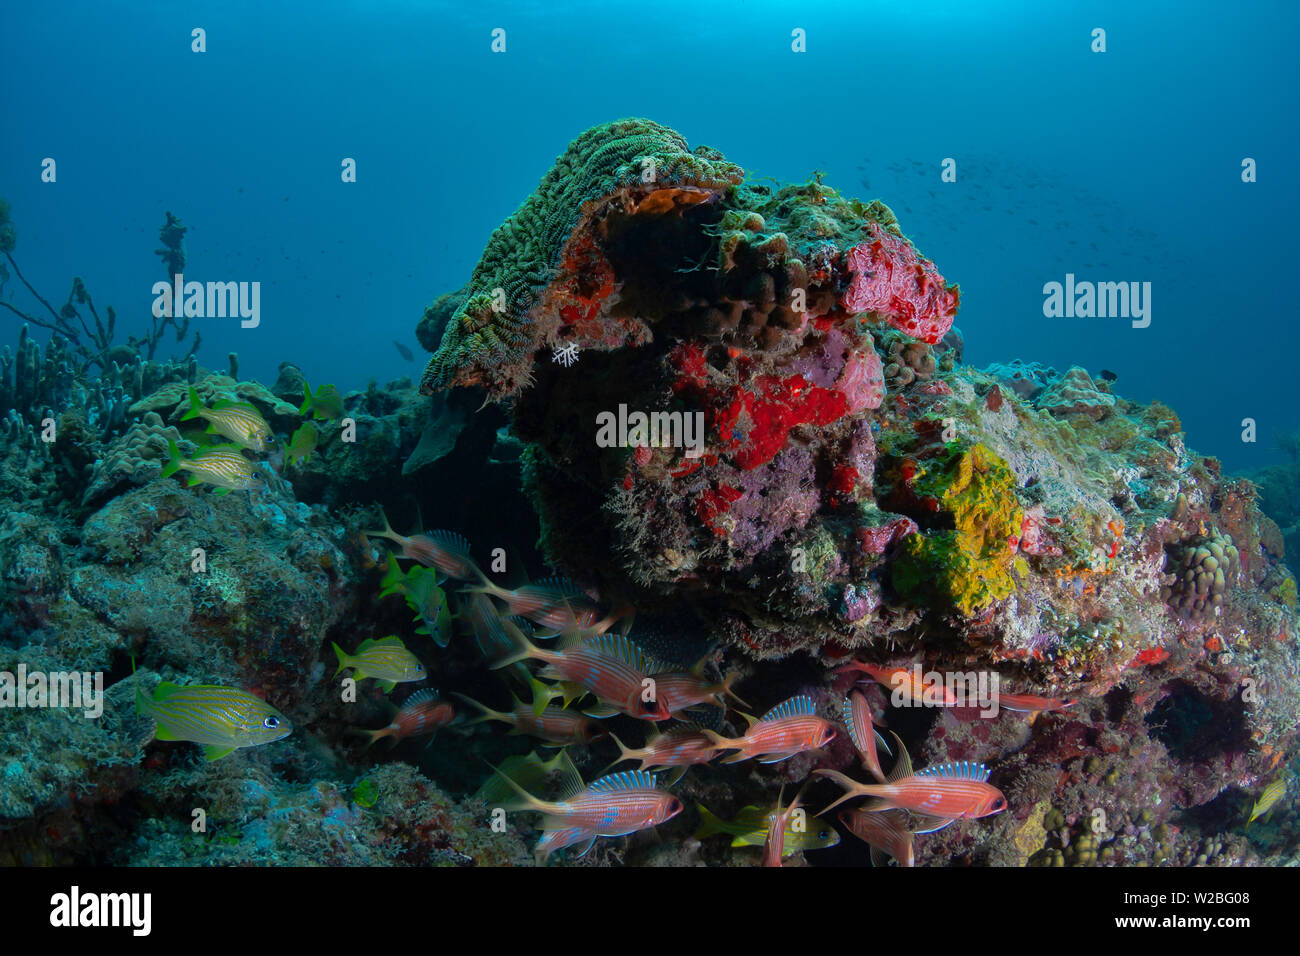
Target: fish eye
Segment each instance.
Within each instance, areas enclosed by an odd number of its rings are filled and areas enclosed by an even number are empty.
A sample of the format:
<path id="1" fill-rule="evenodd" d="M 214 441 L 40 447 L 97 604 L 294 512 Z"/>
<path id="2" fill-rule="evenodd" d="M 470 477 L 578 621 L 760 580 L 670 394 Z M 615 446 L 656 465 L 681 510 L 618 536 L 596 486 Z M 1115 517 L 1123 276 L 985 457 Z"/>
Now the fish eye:
<path id="1" fill-rule="evenodd" d="M 263 726 L 268 729 L 275 729 L 279 727 L 280 722 L 278 718 L 274 716 L 267 716 L 263 722 Z"/>

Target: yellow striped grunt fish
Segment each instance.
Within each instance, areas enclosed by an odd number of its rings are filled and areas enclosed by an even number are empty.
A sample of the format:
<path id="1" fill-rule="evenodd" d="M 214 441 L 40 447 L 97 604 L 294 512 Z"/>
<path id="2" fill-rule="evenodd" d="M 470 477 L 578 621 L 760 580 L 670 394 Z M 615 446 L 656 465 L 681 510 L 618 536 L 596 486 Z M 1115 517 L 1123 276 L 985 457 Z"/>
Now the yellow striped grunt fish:
<path id="1" fill-rule="evenodd" d="M 427 673 L 424 666 L 414 654 L 407 650 L 399 637 L 389 636 L 378 639 L 368 639 L 359 646 L 355 654 L 349 655 L 336 642 L 332 645 L 339 661 L 339 666 L 334 676 L 349 668 L 354 669 L 354 679 L 375 678 L 385 693 L 389 692 L 399 683 L 423 681 L 427 678 Z"/>
<path id="2" fill-rule="evenodd" d="M 1270 811 L 1286 792 L 1287 786 L 1284 778 L 1279 778 L 1265 788 L 1253 806 L 1251 813 L 1246 825 L 1248 826 L 1257 819 Z"/>
<path id="3" fill-rule="evenodd" d="M 776 808 L 764 809 L 753 805 L 742 808 L 731 821 L 723 820 L 701 804 L 696 803 L 702 822 L 694 835 L 697 840 L 724 833 L 733 836 L 731 847 L 765 846 L 773 818 L 777 812 Z M 826 819 L 809 815 L 802 817 L 791 815 L 787 818 L 783 838 L 782 856 L 787 856 L 807 850 L 834 847 L 840 842 L 840 834 Z"/>
<path id="4" fill-rule="evenodd" d="M 283 738 L 292 733 L 292 724 L 275 708 L 253 695 L 238 689 L 216 685 L 178 685 L 164 681 L 158 685 L 151 700 L 147 698 L 137 682 L 136 693 L 137 712 L 152 717 L 158 726 L 154 739 L 166 741 L 185 741 L 200 744 L 208 761 L 220 759 L 236 749 L 263 745 Z"/>
<path id="5" fill-rule="evenodd" d="M 227 494 L 232 490 L 243 490 L 258 491 L 264 487 L 264 477 L 257 471 L 253 462 L 249 461 L 235 445 L 217 446 L 202 450 L 191 459 L 184 459 L 174 440 L 168 440 L 169 462 L 162 470 L 161 477 L 167 478 L 182 470 L 192 472 L 188 484 L 190 488 L 201 483 L 208 483 L 218 486 L 217 495 Z"/>
<path id="6" fill-rule="evenodd" d="M 306 416 L 310 410 L 315 419 L 339 419 L 343 417 L 345 409 L 342 395 L 334 384 L 328 384 L 318 387 L 313 394 L 308 384 L 304 381 L 304 401 L 299 410 L 299 414 Z"/>
<path id="7" fill-rule="evenodd" d="M 309 460 L 310 456 L 317 446 L 319 438 L 319 430 L 315 424 L 309 421 L 304 423 L 294 432 L 285 449 L 285 468 L 289 467 L 296 462 Z"/>
<path id="8" fill-rule="evenodd" d="M 275 442 L 274 433 L 257 408 L 251 404 L 226 401 L 218 401 L 210 408 L 203 406 L 195 389 L 189 388 L 190 407 L 180 421 L 198 418 L 208 422 L 207 432 L 221 435 L 239 446 L 259 453 L 267 451 Z"/>

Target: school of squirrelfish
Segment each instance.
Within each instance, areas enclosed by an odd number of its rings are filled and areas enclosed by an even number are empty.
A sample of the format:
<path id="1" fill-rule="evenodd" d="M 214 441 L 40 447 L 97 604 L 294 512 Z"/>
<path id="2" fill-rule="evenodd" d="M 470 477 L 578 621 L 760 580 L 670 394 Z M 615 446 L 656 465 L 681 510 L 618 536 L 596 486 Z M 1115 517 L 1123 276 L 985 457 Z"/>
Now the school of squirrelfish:
<path id="1" fill-rule="evenodd" d="M 761 848 L 760 864 L 779 867 L 785 858 L 839 845 L 837 825 L 869 847 L 873 865 L 913 866 L 916 837 L 1005 811 L 1009 802 L 982 762 L 947 762 L 916 769 L 898 733 L 882 734 L 882 720 L 862 686 L 878 685 L 901 706 L 971 707 L 973 702 L 910 669 L 852 660 L 829 671 L 827 684 L 842 688 L 837 697 L 814 684 L 756 716 L 734 707 L 747 705 L 734 688 L 743 674 L 738 668 L 710 677 L 717 658 L 709 653 L 690 669 L 656 660 L 635 637 L 633 607 L 605 608 L 599 597 L 562 578 L 546 578 L 509 589 L 489 579 L 474 558 L 469 540 L 449 530 L 400 535 L 382 514 L 383 529 L 366 532 L 381 572 L 378 600 L 403 600 L 412 614 L 411 637 L 377 635 L 358 640 L 352 650 L 334 642 L 335 679 L 374 680 L 386 696 L 402 683 L 421 684 L 430 678 L 422 637 L 439 649 L 447 649 L 459 631 L 475 638 L 487 671 L 507 678 L 510 704 L 502 711 L 456 690 L 450 693 L 467 714 L 432 688 L 418 688 L 392 709 L 388 725 L 351 730 L 371 744 L 434 736 L 442 729 L 497 723 L 556 752 L 546 759 L 535 750 L 494 765 L 475 796 L 489 813 L 501 810 L 539 814 L 535 859 L 540 864 L 562 849 L 583 857 L 598 841 L 654 828 L 683 812 L 686 804 L 670 791 L 690 770 L 755 761 L 768 765 L 823 751 L 843 733 L 858 756 L 867 779 L 813 765 L 790 801 L 782 789 L 773 806 L 746 806 L 727 821 L 699 802 L 696 841 L 726 835 L 733 846 Z M 320 433 L 315 423 L 306 420 L 283 447 L 254 406 L 227 402 L 205 407 L 192 387 L 186 418 L 208 423 L 205 432 L 188 437 L 200 447 L 187 459 L 172 440 L 163 477 L 185 471 L 191 485 L 212 484 L 218 494 L 262 488 L 266 478 L 246 452 L 265 455 L 278 472 L 310 457 Z M 293 731 L 288 719 L 249 691 L 214 685 L 180 686 L 163 681 L 150 696 L 136 683 L 136 711 L 156 722 L 155 739 L 198 743 L 209 760 L 282 739 Z M 1077 701 L 1001 692 L 997 710 L 1030 716 L 1071 708 Z M 612 746 L 617 752 L 600 777 L 584 782 L 568 749 Z M 330 420 L 343 414 L 336 388 L 305 389 L 301 414 Z M 808 789 L 835 784 L 841 793 L 814 816 L 804 808 Z M 1281 779 L 1265 789 L 1249 816 L 1251 822 L 1266 814 L 1286 790 Z M 733 709 L 744 724 L 725 721 Z"/>

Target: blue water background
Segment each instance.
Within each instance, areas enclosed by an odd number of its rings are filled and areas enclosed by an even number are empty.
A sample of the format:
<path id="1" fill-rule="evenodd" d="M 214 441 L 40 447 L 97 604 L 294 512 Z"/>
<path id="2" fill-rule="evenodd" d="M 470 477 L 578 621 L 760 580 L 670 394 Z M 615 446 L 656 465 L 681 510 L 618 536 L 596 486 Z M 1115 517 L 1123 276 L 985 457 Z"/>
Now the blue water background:
<path id="1" fill-rule="evenodd" d="M 0 15 L 0 184 L 20 233 L 16 257 L 30 281 L 57 305 L 80 274 L 100 306 L 118 307 L 120 336 L 145 329 L 161 264 L 153 253 L 165 209 L 189 225 L 187 279 L 261 281 L 262 326 L 244 331 L 234 319 L 201 319 L 204 363 L 221 369 L 237 350 L 243 376 L 273 381 L 279 361 L 296 361 L 313 381 L 353 388 L 420 370 L 412 329 L 428 301 L 466 281 L 490 233 L 529 193 L 567 143 L 586 127 L 618 117 L 644 115 L 715 147 L 756 174 L 799 181 L 817 169 L 846 194 L 887 201 L 919 248 L 964 290 L 959 323 L 973 364 L 1018 358 L 1116 371 L 1122 395 L 1166 401 L 1182 416 L 1191 446 L 1241 470 L 1282 459 L 1275 435 L 1300 426 L 1294 388 L 1297 333 L 1295 294 L 1299 80 L 1294 55 L 1300 4 L 957 2 L 710 3 L 657 0 L 653 3 L 6 3 Z M 1044 319 L 1042 285 L 1070 272 L 1080 279 L 1153 282 L 1153 323 L 1143 330 L 1122 319 Z M 29 312 L 39 308 L 12 279 L 6 295 Z M 359 182 L 340 182 L 341 158 L 357 158 Z M 58 184 L 40 183 L 40 161 L 58 160 Z M 942 158 L 958 160 L 958 183 L 939 182 Z M 207 29 L 207 53 L 190 52 L 190 29 Z M 1241 183 L 1240 162 L 1257 159 L 1259 183 Z M 1090 52 L 1092 28 L 1107 30 L 1107 53 Z M 12 342 L 19 321 L 2 313 L 0 341 Z M 1258 421 L 1259 442 L 1243 444 L 1241 420 Z M 506 29 L 507 53 L 492 54 L 490 31 Z M 807 53 L 790 52 L 793 28 L 807 30 Z M 416 351 L 417 365 L 401 360 L 392 339 Z"/>

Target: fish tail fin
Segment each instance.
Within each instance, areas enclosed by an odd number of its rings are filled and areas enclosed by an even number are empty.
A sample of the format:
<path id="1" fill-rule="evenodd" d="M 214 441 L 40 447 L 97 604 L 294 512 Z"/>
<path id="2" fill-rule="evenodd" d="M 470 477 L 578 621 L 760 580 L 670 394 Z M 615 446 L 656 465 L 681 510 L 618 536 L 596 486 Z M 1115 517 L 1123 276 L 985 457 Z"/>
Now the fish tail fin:
<path id="1" fill-rule="evenodd" d="M 196 390 L 193 386 L 190 386 L 188 391 L 189 401 L 189 408 L 181 417 L 181 421 L 190 420 L 199 417 L 203 409 L 203 407 Z"/>
<path id="2" fill-rule="evenodd" d="M 298 411 L 299 416 L 305 416 L 312 407 L 313 403 L 313 396 L 308 384 L 304 377 L 304 400 Z"/>
<path id="3" fill-rule="evenodd" d="M 168 448 L 169 460 L 162 470 L 160 478 L 169 478 L 181 469 L 182 459 L 180 451 L 175 441 L 168 438 Z"/>
<path id="4" fill-rule="evenodd" d="M 702 839 L 725 832 L 724 821 L 710 811 L 701 803 L 697 802 L 696 806 L 702 821 L 701 825 L 693 835 L 696 840 Z"/>
<path id="5" fill-rule="evenodd" d="M 452 692 L 452 696 L 473 708 L 479 712 L 479 716 L 465 721 L 460 726 L 468 726 L 492 720 L 510 722 L 511 715 L 495 710 L 468 696 L 457 692 Z"/>
<path id="6" fill-rule="evenodd" d="M 529 810 L 547 812 L 552 806 L 525 789 L 505 768 L 489 764 L 494 774 L 477 792 L 476 797 L 490 804 L 497 804 L 508 810 Z"/>
<path id="7" fill-rule="evenodd" d="M 709 739 L 717 750 L 734 750 L 738 752 L 723 760 L 723 764 L 740 762 L 748 758 L 742 744 L 737 741 L 727 738 L 717 732 L 706 729 L 702 731 Z"/>
<path id="8" fill-rule="evenodd" d="M 529 641 L 519 628 L 514 625 L 509 619 L 503 618 L 499 621 L 510 648 L 504 655 L 493 660 L 489 665 L 491 669 L 499 669 L 529 659 L 545 659 L 550 656 L 539 649 Z"/>
<path id="9" fill-rule="evenodd" d="M 737 669 L 733 669 L 724 678 L 717 688 L 718 692 L 725 697 L 729 697 L 743 706 L 749 706 L 746 702 L 735 693 L 731 686 L 741 677 L 741 672 Z"/>
<path id="10" fill-rule="evenodd" d="M 367 738 L 363 749 L 368 749 L 374 745 L 380 739 L 393 735 L 394 731 L 390 726 L 385 727 L 372 730 L 361 728 L 350 728 L 348 733 L 352 735 Z"/>
<path id="11" fill-rule="evenodd" d="M 371 531 L 363 532 L 369 537 L 380 537 L 388 539 L 398 543 L 402 543 L 402 536 L 398 535 L 392 528 L 389 520 L 386 515 L 386 511 L 381 506 L 381 515 L 385 528 L 381 531 Z"/>
<path id="12" fill-rule="evenodd" d="M 339 665 L 333 677 L 337 677 L 346 667 L 350 666 L 349 656 L 337 642 L 331 642 L 339 662 Z"/>
<path id="13" fill-rule="evenodd" d="M 874 788 L 870 785 L 861 784 L 844 774 L 837 771 L 825 769 L 814 770 L 814 775 L 829 777 L 845 789 L 845 793 L 838 799 L 817 814 L 819 816 L 825 815 L 831 810 L 850 799 L 871 793 Z"/>
<path id="14" fill-rule="evenodd" d="M 609 736 L 618 748 L 619 752 L 619 756 L 606 767 L 602 772 L 602 776 L 608 773 L 612 768 L 625 761 L 638 759 L 633 753 L 631 749 L 624 744 L 614 733 L 610 732 Z"/>

